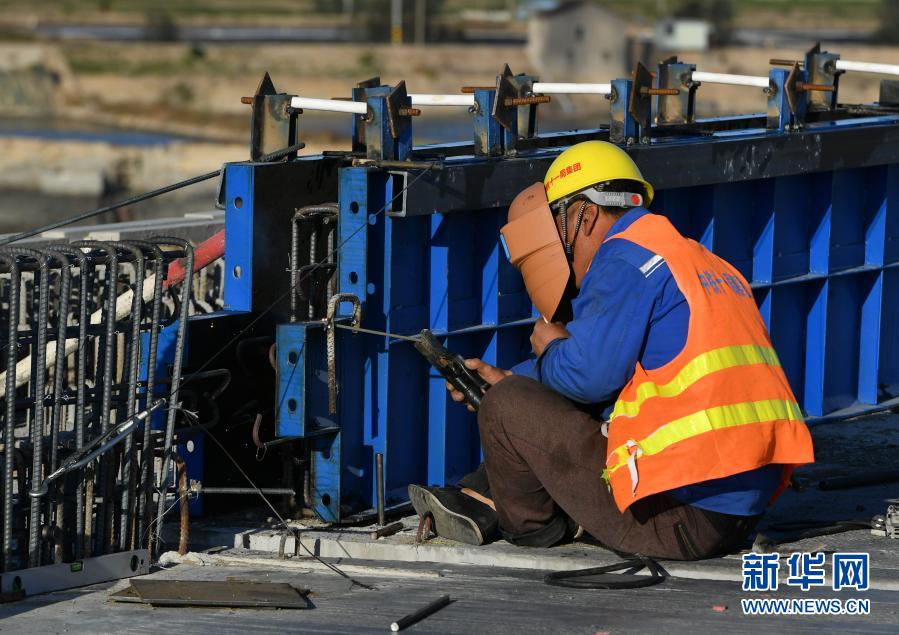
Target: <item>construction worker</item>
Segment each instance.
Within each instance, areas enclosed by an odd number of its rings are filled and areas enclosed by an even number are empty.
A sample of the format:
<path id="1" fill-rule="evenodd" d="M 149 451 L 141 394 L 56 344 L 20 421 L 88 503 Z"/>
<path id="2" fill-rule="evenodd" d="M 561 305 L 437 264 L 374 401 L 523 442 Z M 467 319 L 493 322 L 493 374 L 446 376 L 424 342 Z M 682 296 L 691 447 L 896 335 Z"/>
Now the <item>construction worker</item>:
<path id="1" fill-rule="evenodd" d="M 646 211 L 655 193 L 631 158 L 616 145 L 593 140 L 568 148 L 551 165 L 543 181 L 525 190 L 513 202 L 502 235 L 509 259 L 522 272 L 529 295 L 543 318 L 536 321 L 530 340 L 535 358 L 506 371 L 472 358 L 465 362 L 491 384 L 477 415 L 485 465 L 454 488 L 410 485 L 410 497 L 421 518 L 431 516 L 438 535 L 477 545 L 501 536 L 515 545 L 546 547 L 571 539 L 577 525 L 614 551 L 685 560 L 707 557 L 738 547 L 786 484 L 795 465 L 813 462 L 813 443 L 745 279 L 735 268 L 676 230 L 666 217 Z M 453 399 L 462 402 L 463 394 L 451 390 Z"/>

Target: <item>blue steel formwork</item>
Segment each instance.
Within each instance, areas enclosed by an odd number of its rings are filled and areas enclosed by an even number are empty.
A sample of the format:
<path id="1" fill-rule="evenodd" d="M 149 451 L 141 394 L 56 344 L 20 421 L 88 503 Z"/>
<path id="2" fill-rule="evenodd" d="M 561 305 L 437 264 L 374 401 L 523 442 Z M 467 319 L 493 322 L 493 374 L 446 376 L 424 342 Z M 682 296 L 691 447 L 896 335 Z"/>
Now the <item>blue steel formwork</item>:
<path id="1" fill-rule="evenodd" d="M 749 279 L 778 353 L 802 407 L 811 419 L 888 407 L 899 398 L 899 116 L 890 114 L 808 124 L 800 131 L 786 132 L 754 127 L 728 131 L 716 121 L 700 133 L 671 135 L 627 147 L 657 191 L 651 210 L 668 216 L 678 228 L 731 262 Z M 439 170 L 338 167 L 333 157 L 307 157 L 289 164 L 234 164 L 226 170 L 228 309 L 241 311 L 265 309 L 253 299 L 265 289 L 286 289 L 285 262 L 276 248 L 260 256 L 259 226 L 286 230 L 297 200 L 274 200 L 270 189 L 280 179 L 305 183 L 301 204 L 337 200 L 339 207 L 337 291 L 357 295 L 363 302 L 363 327 L 410 336 L 425 328 L 446 336 L 449 349 L 507 368 L 529 355 L 530 320 L 534 314 L 520 277 L 504 257 L 497 239 L 510 201 L 517 192 L 540 178 L 563 147 L 586 138 L 608 139 L 608 129 L 539 137 L 515 153 L 491 157 L 475 156 L 465 144 L 410 149 L 407 158 L 444 156 Z M 427 366 L 409 342 L 338 331 L 336 360 L 340 390 L 336 415 L 328 412 L 324 332 L 321 322 L 291 322 L 278 325 L 280 435 L 312 439 L 314 509 L 324 519 L 337 521 L 374 506 L 374 454 L 383 452 L 388 505 L 404 501 L 408 483 L 451 483 L 476 466 L 480 455 L 476 418 L 449 399 L 442 379 Z"/>

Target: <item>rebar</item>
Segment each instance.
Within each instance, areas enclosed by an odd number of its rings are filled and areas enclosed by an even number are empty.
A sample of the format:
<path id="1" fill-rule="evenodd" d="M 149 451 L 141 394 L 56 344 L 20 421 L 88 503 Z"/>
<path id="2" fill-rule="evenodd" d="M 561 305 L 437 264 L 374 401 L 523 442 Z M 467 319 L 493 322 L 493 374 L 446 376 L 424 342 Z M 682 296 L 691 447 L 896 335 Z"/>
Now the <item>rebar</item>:
<path id="1" fill-rule="evenodd" d="M 80 288 L 79 293 L 78 326 L 78 354 L 76 364 L 76 403 L 74 419 L 75 450 L 80 451 L 84 445 L 85 390 L 87 354 L 88 290 L 88 260 L 83 251 L 75 249 L 68 245 L 51 245 L 52 249 L 67 254 L 76 260 L 79 271 Z M 85 498 L 83 480 L 78 478 L 76 493 L 74 557 L 81 558 L 84 550 L 84 512 Z M 63 341 L 57 341 L 57 354 L 64 353 Z"/>
<path id="2" fill-rule="evenodd" d="M 166 492 L 170 470 L 169 464 L 174 435 L 174 429 L 178 411 L 181 405 L 179 400 L 185 335 L 189 311 L 191 288 L 190 279 L 186 278 L 183 283 L 180 301 L 180 313 L 174 355 L 169 402 L 169 408 L 165 432 L 159 491 Z M 187 240 L 171 237 L 166 237 L 153 240 L 160 245 L 175 245 L 182 248 L 186 254 L 186 271 L 193 272 L 194 254 L 192 245 Z M 150 548 L 151 556 L 156 545 L 158 536 L 161 532 L 165 509 L 165 496 L 159 494 L 158 499 L 155 526 L 150 538 Z"/>
<path id="3" fill-rule="evenodd" d="M 163 283 L 166 273 L 166 263 L 162 249 L 157 244 L 146 241 L 132 241 L 131 242 L 145 249 L 152 251 L 155 264 L 154 271 L 155 275 L 153 291 L 145 389 L 146 403 L 148 404 L 155 398 L 155 382 L 158 340 L 161 317 Z M 139 481 L 136 520 L 136 536 L 131 548 L 137 548 L 144 534 L 150 508 L 152 492 L 149 486 L 153 463 L 152 440 L 152 422 L 148 419 L 144 427 L 141 448 L 141 460 L 139 466 Z"/>
<path id="4" fill-rule="evenodd" d="M 7 344 L 6 403 L 4 427 L 3 524 L 2 558 L 4 572 L 12 569 L 13 494 L 14 430 L 16 414 L 15 393 L 17 350 L 16 340 L 18 332 L 20 276 L 17 256 L 0 253 L 0 262 L 5 263 L 10 272 L 8 322 Z"/>
<path id="5" fill-rule="evenodd" d="M 128 352 L 128 390 L 126 398 L 126 410 L 129 417 L 135 415 L 138 409 L 137 392 L 140 352 L 140 334 L 142 299 L 142 290 L 145 274 L 145 263 L 143 251 L 140 247 L 127 243 L 110 243 L 119 249 L 130 252 L 134 259 L 135 274 L 132 298 L 130 344 L 127 348 Z M 134 445 L 132 437 L 129 435 L 124 444 L 121 478 L 122 482 L 119 524 L 119 550 L 128 550 L 131 501 L 133 458 Z"/>
<path id="6" fill-rule="evenodd" d="M 59 262 L 60 266 L 58 295 L 56 349 L 55 354 L 53 394 L 53 402 L 50 414 L 50 462 L 49 467 L 50 473 L 57 468 L 60 419 L 60 409 L 62 404 L 64 380 L 65 351 L 62 343 L 66 338 L 70 289 L 70 273 L 68 256 L 58 251 L 48 248 L 43 251 Z M 55 512 L 56 519 L 54 524 L 59 528 L 62 523 L 63 508 L 61 495 L 57 501 L 50 497 L 47 504 L 47 518 L 49 523 Z M 63 540 L 54 540 L 54 563 L 63 563 Z"/>
<path id="7" fill-rule="evenodd" d="M 32 320 L 32 331 L 34 335 L 32 347 L 37 346 L 37 352 L 32 358 L 35 368 L 32 374 L 34 378 L 34 411 L 31 426 L 32 462 L 31 467 L 31 479 L 33 484 L 40 481 L 42 473 L 42 451 L 43 447 L 45 383 L 46 330 L 49 304 L 49 256 L 33 249 L 18 247 L 9 247 L 4 250 L 15 256 L 30 258 L 37 263 L 37 301 L 38 305 L 37 318 Z M 28 566 L 35 567 L 41 565 L 41 546 L 40 535 L 41 513 L 41 500 L 31 498 L 28 520 Z M 10 342 L 10 346 L 15 346 L 15 338 Z M 7 401 L 15 401 L 11 396 L 7 396 Z M 11 443 L 7 451 L 13 447 Z"/>
<path id="8" fill-rule="evenodd" d="M 102 397 L 100 413 L 100 432 L 105 433 L 111 425 L 111 411 L 112 387 L 116 377 L 114 362 L 117 289 L 119 262 L 117 249 L 109 243 L 87 240 L 73 243 L 77 248 L 85 247 L 105 254 L 105 273 L 106 285 L 105 308 L 101 317 L 101 323 L 105 328 L 105 337 L 103 345 L 103 375 Z M 97 531 L 89 533 L 96 536 L 96 546 L 89 549 L 88 557 L 96 549 L 106 552 L 105 543 L 112 528 L 111 507 L 114 473 L 108 459 L 101 459 L 97 470 L 102 496 L 102 501 L 97 512 Z M 88 508 L 87 525 L 92 523 L 92 515 Z"/>

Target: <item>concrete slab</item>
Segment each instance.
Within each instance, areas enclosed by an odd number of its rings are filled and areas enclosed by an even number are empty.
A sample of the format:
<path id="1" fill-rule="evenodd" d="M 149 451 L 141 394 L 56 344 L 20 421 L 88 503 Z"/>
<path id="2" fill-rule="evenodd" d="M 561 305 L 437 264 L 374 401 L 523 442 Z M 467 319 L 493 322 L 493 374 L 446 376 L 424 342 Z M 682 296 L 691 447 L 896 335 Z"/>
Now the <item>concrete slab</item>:
<path id="1" fill-rule="evenodd" d="M 276 557 L 247 553 L 239 556 L 219 555 L 201 565 L 182 564 L 153 573 L 151 578 L 187 581 L 239 579 L 289 583 L 311 589 L 312 610 L 279 610 L 179 608 L 149 609 L 139 605 L 111 603 L 108 594 L 126 587 L 126 581 L 30 598 L 15 604 L 0 605 L 0 628 L 9 632 L 48 633 L 145 633 L 172 632 L 204 634 L 275 632 L 287 630 L 308 633 L 363 633 L 387 631 L 389 623 L 446 593 L 452 597 L 453 604 L 408 629 L 409 633 L 589 633 L 608 632 L 649 633 L 668 632 L 721 633 L 798 632 L 803 633 L 896 632 L 899 594 L 873 590 L 863 596 L 872 601 L 870 616 L 757 617 L 743 615 L 739 600 L 747 595 L 738 584 L 674 578 L 662 585 L 645 589 L 613 591 L 587 591 L 545 586 L 539 573 L 525 570 L 475 566 L 410 564 L 396 569 L 395 563 L 345 562 L 344 570 L 368 589 L 308 563 L 280 562 Z M 788 589 L 776 592 L 779 598 L 805 598 L 808 594 Z M 836 598 L 833 592 L 821 591 L 815 597 Z M 839 598 L 859 597 L 840 593 Z"/>
<path id="2" fill-rule="evenodd" d="M 871 553 L 872 588 L 899 591 L 899 545 L 890 540 L 873 536 L 866 530 L 802 539 L 799 532 L 778 530 L 783 523 L 807 522 L 813 524 L 856 518 L 865 520 L 885 511 L 887 499 L 899 496 L 899 483 L 890 483 L 840 491 L 822 491 L 816 486 L 822 478 L 859 474 L 873 468 L 891 465 L 899 444 L 899 416 L 887 413 L 853 421 L 819 425 L 813 428 L 817 451 L 816 464 L 797 470 L 797 479 L 806 485 L 802 490 L 788 489 L 758 527 L 762 533 L 781 544 L 778 548 L 781 553 L 797 551 L 862 551 Z M 220 545 L 251 551 L 303 556 L 311 552 L 324 558 L 403 563 L 428 563 L 538 570 L 569 570 L 609 564 L 620 560 L 616 555 L 594 544 L 582 542 L 546 549 L 523 549 L 501 541 L 481 547 L 463 545 L 437 538 L 418 546 L 414 542 L 417 517 L 403 517 L 404 530 L 396 535 L 376 540 L 369 538 L 374 525 L 359 527 L 332 527 L 314 520 L 293 524 L 302 544 L 297 545 L 293 536 L 271 526 L 261 527 L 246 520 L 230 525 L 227 518 L 207 519 L 191 524 L 191 548 L 200 549 Z M 698 562 L 666 562 L 665 566 L 673 575 L 696 580 L 741 581 L 742 577 L 740 553 Z M 173 526 L 168 526 L 164 534 L 170 544 L 177 544 Z"/>

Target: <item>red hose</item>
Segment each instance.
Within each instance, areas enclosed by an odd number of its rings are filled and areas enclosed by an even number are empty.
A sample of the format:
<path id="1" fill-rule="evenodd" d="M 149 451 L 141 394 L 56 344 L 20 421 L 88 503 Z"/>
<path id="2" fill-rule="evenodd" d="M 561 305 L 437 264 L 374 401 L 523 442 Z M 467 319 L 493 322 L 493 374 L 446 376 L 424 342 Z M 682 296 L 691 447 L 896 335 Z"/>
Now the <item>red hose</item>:
<path id="1" fill-rule="evenodd" d="M 225 230 L 223 229 L 199 245 L 194 250 L 194 259 L 193 272 L 196 272 L 224 255 L 225 249 Z M 167 278 L 163 283 L 163 287 L 167 288 L 183 281 L 186 274 L 183 259 L 172 262 L 169 266 Z"/>

